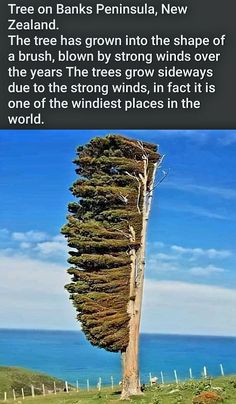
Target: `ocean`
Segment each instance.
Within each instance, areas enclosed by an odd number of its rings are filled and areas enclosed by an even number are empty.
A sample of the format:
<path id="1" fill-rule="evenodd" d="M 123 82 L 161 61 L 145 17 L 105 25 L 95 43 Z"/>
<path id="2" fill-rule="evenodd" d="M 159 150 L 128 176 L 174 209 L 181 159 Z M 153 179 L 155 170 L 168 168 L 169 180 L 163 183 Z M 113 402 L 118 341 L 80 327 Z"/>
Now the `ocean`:
<path id="1" fill-rule="evenodd" d="M 83 334 L 78 331 L 20 330 L 1 329 L 0 334 L 0 366 L 15 366 L 29 368 L 49 374 L 74 384 L 78 381 L 80 387 L 85 387 L 88 378 L 91 386 L 96 385 L 100 376 L 104 385 L 111 384 L 111 375 L 114 379 L 114 383 L 118 383 L 121 379 L 121 366 L 120 355 L 93 347 L 87 342 Z M 205 365 L 209 375 L 215 376 L 220 375 L 220 364 L 222 364 L 225 374 L 236 374 L 236 337 L 220 337 L 142 334 L 140 342 L 140 366 L 142 383 L 147 383 L 149 379 L 149 373 L 159 378 L 162 371 L 165 382 L 174 380 L 174 370 L 176 370 L 179 380 L 189 379 L 189 368 L 191 368 L 194 379 L 201 377 Z"/>

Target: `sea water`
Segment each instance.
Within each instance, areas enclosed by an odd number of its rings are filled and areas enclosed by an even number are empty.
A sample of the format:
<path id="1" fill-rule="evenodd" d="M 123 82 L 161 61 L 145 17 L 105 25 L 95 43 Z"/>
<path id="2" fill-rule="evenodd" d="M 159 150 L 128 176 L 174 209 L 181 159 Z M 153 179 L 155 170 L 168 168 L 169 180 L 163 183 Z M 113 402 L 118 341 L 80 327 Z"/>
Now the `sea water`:
<path id="1" fill-rule="evenodd" d="M 119 354 L 107 352 L 105 350 L 94 347 L 89 344 L 81 332 L 73 331 L 12 330 L 11 330 L 4 329 L 0 331 L 0 366 L 15 366 L 29 368 L 49 374 L 74 384 L 78 381 L 81 387 L 85 387 L 88 378 L 91 386 L 97 384 L 98 378 L 102 377 L 102 384 L 107 385 L 111 383 L 111 375 L 114 379 L 114 383 L 118 383 L 121 379 L 121 363 Z M 222 364 L 225 374 L 236 374 L 236 337 L 219 337 L 143 334 L 140 341 L 140 358 L 141 382 L 148 383 L 150 373 L 160 379 L 161 371 L 166 381 L 174 380 L 174 371 L 175 369 L 180 380 L 189 379 L 189 368 L 192 369 L 193 377 L 197 378 L 201 377 L 205 365 L 210 376 L 220 375 L 220 364 Z"/>

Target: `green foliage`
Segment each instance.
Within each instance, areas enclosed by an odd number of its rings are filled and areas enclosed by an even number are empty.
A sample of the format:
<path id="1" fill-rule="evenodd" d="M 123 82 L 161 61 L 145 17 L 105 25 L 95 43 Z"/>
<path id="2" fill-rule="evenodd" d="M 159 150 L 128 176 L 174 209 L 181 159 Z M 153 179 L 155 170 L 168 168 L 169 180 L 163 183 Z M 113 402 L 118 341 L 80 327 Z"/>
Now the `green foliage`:
<path id="1" fill-rule="evenodd" d="M 150 404 L 162 404 L 162 401 L 159 395 L 160 394 L 154 394 L 152 398 L 152 400 Z"/>
<path id="2" fill-rule="evenodd" d="M 210 378 L 205 378 L 207 379 L 203 379 L 197 382 L 195 386 L 195 393 L 198 394 L 199 394 L 204 391 L 210 391 L 211 389 L 212 383 L 212 379 Z"/>
<path id="3" fill-rule="evenodd" d="M 232 379 L 229 379 L 228 382 L 235 390 L 236 388 L 236 378 Z"/>
<path id="4" fill-rule="evenodd" d="M 150 188 L 155 164 L 160 160 L 160 156 L 157 152 L 156 146 L 148 143 L 143 143 L 117 135 L 109 135 L 103 138 L 92 139 L 87 145 L 77 148 L 77 155 L 74 161 L 79 177 L 71 187 L 71 192 L 78 199 L 68 205 L 69 212 L 67 224 L 61 230 L 67 239 L 69 248 L 72 248 L 68 262 L 72 265 L 68 271 L 72 276 L 72 282 L 66 286 L 77 312 L 77 318 L 81 322 L 83 331 L 92 344 L 112 351 L 124 351 L 128 345 L 129 337 L 129 317 L 127 313 L 130 291 L 131 254 L 140 248 L 144 204 L 142 177 L 144 173 L 145 164 L 147 164 L 147 185 L 146 192 L 151 192 Z"/>

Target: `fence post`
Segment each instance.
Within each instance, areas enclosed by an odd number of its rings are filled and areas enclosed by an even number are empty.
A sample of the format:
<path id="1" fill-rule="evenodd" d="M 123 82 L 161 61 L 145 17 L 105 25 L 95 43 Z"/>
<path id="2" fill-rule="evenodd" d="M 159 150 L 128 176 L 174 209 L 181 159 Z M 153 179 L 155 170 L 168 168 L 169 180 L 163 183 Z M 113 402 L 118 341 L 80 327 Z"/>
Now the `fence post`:
<path id="1" fill-rule="evenodd" d="M 220 364 L 221 375 L 224 376 L 225 374 L 224 373 L 224 369 L 222 364 Z"/>
<path id="2" fill-rule="evenodd" d="M 24 401 L 25 397 L 25 393 L 23 387 L 22 386 L 21 392 L 22 398 Z"/>
<path id="3" fill-rule="evenodd" d="M 150 371 L 149 376 L 149 380 L 151 386 L 152 384 L 152 375 Z"/>
<path id="4" fill-rule="evenodd" d="M 178 379 L 177 372 L 178 371 L 174 370 L 175 381 L 177 385 L 179 383 Z"/>
<path id="5" fill-rule="evenodd" d="M 99 378 L 98 383 L 97 387 L 98 385 L 98 390 L 101 391 L 102 380 L 100 376 Z"/>
<path id="6" fill-rule="evenodd" d="M 88 393 L 90 390 L 90 386 L 89 379 L 87 379 L 87 389 Z"/>
<path id="7" fill-rule="evenodd" d="M 77 379 L 76 384 L 76 390 L 78 393 L 79 389 L 79 384 Z"/>
<path id="8" fill-rule="evenodd" d="M 189 368 L 189 373 L 190 379 L 193 379 L 192 370 L 193 369 Z"/>
<path id="9" fill-rule="evenodd" d="M 23 400 L 25 397 L 24 392 L 24 388 L 21 388 L 22 398 Z"/>
<path id="10" fill-rule="evenodd" d="M 35 397 L 34 387 L 35 386 L 31 385 L 31 393 L 32 397 Z"/>
<path id="11" fill-rule="evenodd" d="M 16 400 L 16 396 L 14 388 L 12 391 L 13 395 L 13 400 L 15 401 Z"/>
<path id="12" fill-rule="evenodd" d="M 111 385 L 112 391 L 114 388 L 114 380 L 112 375 L 111 377 Z"/>
<path id="13" fill-rule="evenodd" d="M 25 395 L 23 387 L 22 387 L 21 391 L 22 399 L 24 400 L 25 399 Z"/>
<path id="14" fill-rule="evenodd" d="M 54 380 L 54 394 L 57 394 L 56 389 L 56 382 Z"/>
<path id="15" fill-rule="evenodd" d="M 66 380 L 65 383 L 65 387 L 67 394 L 69 391 L 68 386 L 68 382 Z"/>
<path id="16" fill-rule="evenodd" d="M 161 381 L 163 385 L 164 383 L 164 378 L 162 370 L 160 373 L 161 377 Z"/>
<path id="17" fill-rule="evenodd" d="M 203 371 L 204 378 L 207 378 L 207 370 L 206 366 L 204 366 Z"/>
<path id="18" fill-rule="evenodd" d="M 7 392 L 4 392 L 4 401 L 7 401 Z"/>
<path id="19" fill-rule="evenodd" d="M 43 383 L 42 386 L 43 396 L 45 396 L 45 385 Z"/>

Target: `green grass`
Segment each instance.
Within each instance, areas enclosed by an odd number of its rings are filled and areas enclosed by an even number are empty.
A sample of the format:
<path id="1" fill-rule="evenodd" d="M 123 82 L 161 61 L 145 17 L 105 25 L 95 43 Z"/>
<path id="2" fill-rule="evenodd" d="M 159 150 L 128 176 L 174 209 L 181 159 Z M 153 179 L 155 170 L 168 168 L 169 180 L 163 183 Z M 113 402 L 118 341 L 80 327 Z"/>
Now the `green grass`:
<path id="1" fill-rule="evenodd" d="M 45 386 L 45 390 L 50 391 L 54 389 L 54 380 L 56 383 L 56 387 L 59 389 L 64 389 L 65 385 L 64 382 L 53 377 L 37 372 L 31 370 L 18 368 L 14 367 L 0 367 L 0 400 L 3 396 L 4 392 L 7 392 L 7 395 L 12 396 L 12 390 L 15 389 L 15 391 L 18 396 L 21 395 L 21 389 L 23 388 L 26 396 L 31 394 L 31 385 L 33 385 L 35 389 L 35 394 L 41 394 L 42 390 L 42 384 L 46 385 Z"/>
<path id="2" fill-rule="evenodd" d="M 0 367 L 0 401 L 3 397 L 4 391 L 8 391 L 7 402 L 9 404 L 87 404 L 98 403 L 103 404 L 116 403 L 120 402 L 120 390 L 117 386 L 113 391 L 109 388 L 102 389 L 100 393 L 94 389 L 89 392 L 81 389 L 78 393 L 74 390 L 68 393 L 64 392 L 59 392 L 55 395 L 52 391 L 53 390 L 53 382 L 56 381 L 57 387 L 63 389 L 64 383 L 52 377 L 24 369 Z M 142 396 L 130 398 L 129 403 L 150 404 L 192 404 L 192 398 L 202 391 L 210 390 L 213 391 L 216 387 L 224 400 L 224 404 L 236 404 L 236 376 L 203 380 L 189 381 L 181 383 L 177 386 L 176 384 L 171 384 L 160 386 L 147 387 Z M 21 387 L 28 388 L 30 394 L 30 385 L 33 384 L 40 389 L 43 382 L 48 389 L 52 392 L 45 396 L 38 395 L 34 398 L 26 396 L 23 402 L 21 395 Z M 12 393 L 13 387 L 17 395 L 16 401 L 13 400 Z"/>

